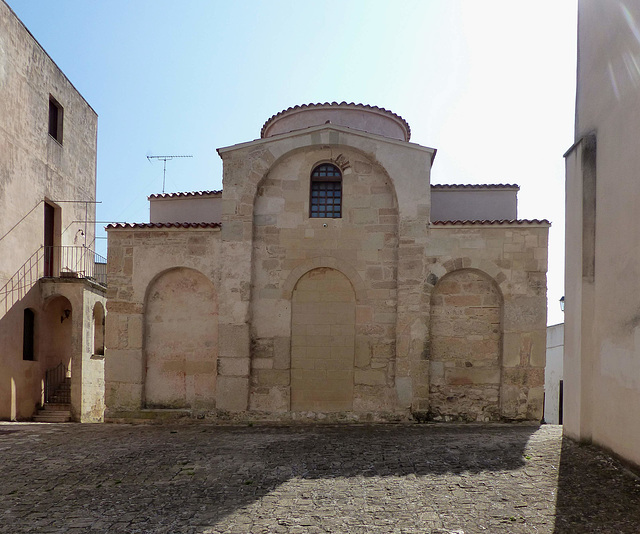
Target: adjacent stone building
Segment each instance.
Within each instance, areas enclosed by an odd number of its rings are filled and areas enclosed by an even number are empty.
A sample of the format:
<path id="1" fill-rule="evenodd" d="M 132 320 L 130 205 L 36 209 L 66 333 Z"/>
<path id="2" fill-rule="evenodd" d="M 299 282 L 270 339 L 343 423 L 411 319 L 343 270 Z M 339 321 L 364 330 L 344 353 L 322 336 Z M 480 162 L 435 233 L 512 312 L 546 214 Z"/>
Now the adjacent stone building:
<path id="1" fill-rule="evenodd" d="M 4 1 L 0 0 L 0 419 L 30 419 L 43 404 L 52 420 L 100 421 L 104 411 L 104 387 L 103 336 L 105 307 L 105 263 L 97 263 L 93 252 L 96 187 L 96 149 L 97 115 L 24 26 Z"/>
<path id="2" fill-rule="evenodd" d="M 640 305 L 640 242 L 638 238 L 640 190 L 640 153 L 637 146 L 640 135 L 640 4 L 636 2 L 616 2 L 596 0 L 580 0 L 578 12 L 578 66 L 575 143 L 566 154 L 566 234 L 564 400 L 564 432 L 571 438 L 595 443 L 640 466 Z"/>
<path id="3" fill-rule="evenodd" d="M 218 417 L 283 419 L 304 418 L 356 420 L 411 417 L 463 421 L 541 420 L 543 407 L 546 327 L 547 220 L 517 220 L 517 185 L 430 185 L 430 172 L 436 150 L 409 142 L 410 130 L 406 121 L 390 111 L 362 104 L 328 103 L 292 107 L 270 118 L 263 127 L 260 139 L 217 150 L 224 162 L 223 191 L 152 195 L 150 223 L 109 225 L 106 381 L 107 416 L 114 419 L 141 418 L 179 410 Z"/>

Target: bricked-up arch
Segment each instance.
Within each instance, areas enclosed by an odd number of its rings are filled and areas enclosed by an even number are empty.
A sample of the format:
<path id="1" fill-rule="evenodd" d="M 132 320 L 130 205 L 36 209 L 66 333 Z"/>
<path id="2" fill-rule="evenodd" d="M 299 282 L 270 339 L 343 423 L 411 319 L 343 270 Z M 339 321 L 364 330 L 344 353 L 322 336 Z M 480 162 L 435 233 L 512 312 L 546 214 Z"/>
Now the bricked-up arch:
<path id="1" fill-rule="evenodd" d="M 158 408 L 215 408 L 215 396 L 217 365 L 218 327 L 217 298 L 213 284 L 201 273 L 192 269 L 178 268 L 163 272 L 151 282 L 146 295 L 144 319 L 144 351 L 146 363 L 145 390 L 145 406 Z"/>
<path id="2" fill-rule="evenodd" d="M 350 282 L 341 272 L 328 268 L 318 268 L 308 272 L 301 277 L 295 287 L 292 300 L 291 391 L 291 411 L 336 412 L 353 410 L 355 334 L 355 294 Z"/>
<path id="3" fill-rule="evenodd" d="M 500 419 L 500 392 L 501 380 L 503 299 L 500 291 L 494 280 L 484 273 L 469 268 L 451 272 L 438 281 L 431 295 L 430 330 L 430 373 L 429 395 L 430 413 L 435 419 L 476 421 L 495 421 Z"/>

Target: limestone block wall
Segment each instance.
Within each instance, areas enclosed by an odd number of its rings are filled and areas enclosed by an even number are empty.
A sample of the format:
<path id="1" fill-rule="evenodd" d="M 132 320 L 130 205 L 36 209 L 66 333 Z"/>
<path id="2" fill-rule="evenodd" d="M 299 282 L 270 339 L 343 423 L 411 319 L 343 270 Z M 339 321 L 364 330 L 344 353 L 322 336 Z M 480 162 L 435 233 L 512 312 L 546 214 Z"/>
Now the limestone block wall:
<path id="1" fill-rule="evenodd" d="M 351 411 L 354 407 L 354 387 L 355 383 L 354 368 L 355 338 L 355 294 L 348 279 L 335 269 L 321 268 L 307 272 L 296 284 L 292 301 L 292 339 L 290 373 L 290 410 L 294 412 L 304 411 L 337 412 Z M 255 381 L 259 386 L 260 374 Z"/>
<path id="2" fill-rule="evenodd" d="M 333 149 L 312 149 L 292 154 L 280 160 L 259 185 L 255 202 L 254 219 L 252 291 L 252 358 L 251 409 L 283 412 L 303 405 L 288 399 L 293 374 L 291 349 L 298 355 L 305 345 L 302 336 L 315 345 L 306 347 L 307 352 L 337 351 L 331 345 L 335 340 L 331 332 L 323 334 L 310 323 L 319 318 L 317 312 L 306 318 L 302 316 L 325 306 L 331 287 L 316 294 L 297 286 L 304 278 L 313 274 L 315 269 L 331 269 L 347 283 L 343 288 L 345 302 L 353 302 L 354 313 L 350 323 L 355 328 L 351 342 L 351 379 L 349 409 L 361 410 L 391 411 L 396 405 L 394 386 L 398 222 L 398 210 L 392 183 L 382 168 L 358 152 L 344 149 L 337 158 Z M 342 163 L 343 210 L 341 219 L 317 219 L 309 217 L 310 175 L 316 164 L 334 159 Z M 292 295 L 297 295 L 298 305 L 292 309 Z M 336 411 L 328 403 L 322 411 Z M 353 285 L 362 287 L 356 296 Z M 317 364 L 322 367 L 327 363 L 322 359 Z M 338 322 L 332 325 L 334 331 L 340 326 Z M 335 294 L 333 302 L 342 298 Z M 302 332 L 304 323 L 309 326 Z"/>
<path id="3" fill-rule="evenodd" d="M 469 269 L 461 269 L 450 272 L 437 282 L 431 297 L 430 354 L 429 411 L 436 420 L 452 418 L 474 421 L 497 421 L 501 418 L 500 401 L 502 338 L 502 297 L 496 282 L 480 271 Z"/>
<path id="4" fill-rule="evenodd" d="M 242 405 L 237 394 L 224 401 L 222 391 L 246 391 L 252 410 L 287 411 L 290 404 L 291 298 L 297 282 L 305 273 L 317 268 L 333 268 L 348 277 L 356 296 L 356 318 L 354 411 L 408 409 L 412 402 L 411 375 L 423 352 L 429 317 L 422 287 L 426 271 L 425 249 L 427 242 L 426 228 L 429 212 L 429 173 L 433 150 L 335 126 L 322 126 L 219 150 L 224 162 L 224 178 L 221 271 L 225 294 L 220 303 L 220 357 L 252 369 L 251 383 L 219 373 L 218 400 L 231 410 L 246 410 L 249 404 Z M 329 161 L 342 168 L 345 193 L 342 219 L 308 219 L 309 178 L 313 165 Z"/>
<path id="5" fill-rule="evenodd" d="M 419 405 L 437 417 L 448 418 L 446 406 L 463 403 L 460 395 L 485 396 L 485 400 L 495 401 L 496 387 L 499 383 L 499 418 L 510 420 L 541 420 L 543 407 L 546 336 L 546 283 L 548 223 L 525 222 L 517 225 L 501 224 L 445 224 L 431 226 L 429 252 L 430 274 L 426 277 L 425 291 L 431 295 L 430 352 L 424 356 L 429 365 L 431 389 L 423 386 L 420 391 Z M 494 409 L 485 414 L 480 406 L 464 410 L 466 420 L 490 420 L 497 417 Z M 487 357 L 499 342 L 499 366 Z M 441 394 L 443 386 L 458 392 L 444 402 Z M 443 327 L 444 318 L 452 319 L 460 328 Z M 450 347 L 458 344 L 459 353 Z M 444 340 L 450 348 L 440 346 Z M 464 321 L 472 321 L 463 327 Z"/>
<path id="6" fill-rule="evenodd" d="M 216 408 L 217 340 L 217 301 L 219 278 L 218 264 L 220 240 L 219 227 L 140 225 L 136 228 L 123 225 L 114 225 L 108 229 L 109 243 L 108 271 L 109 299 L 107 304 L 105 370 L 107 412 L 113 415 L 119 411 L 138 410 L 147 406 L 206 408 Z M 149 375 L 147 370 L 150 363 L 155 365 Z"/>

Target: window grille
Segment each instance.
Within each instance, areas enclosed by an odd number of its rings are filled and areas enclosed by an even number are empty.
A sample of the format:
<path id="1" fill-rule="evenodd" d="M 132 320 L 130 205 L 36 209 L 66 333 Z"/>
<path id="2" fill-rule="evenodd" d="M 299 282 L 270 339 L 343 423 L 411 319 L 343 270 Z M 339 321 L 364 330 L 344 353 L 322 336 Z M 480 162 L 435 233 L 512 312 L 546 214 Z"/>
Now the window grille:
<path id="1" fill-rule="evenodd" d="M 322 164 L 315 167 L 311 175 L 310 200 L 310 218 L 341 218 L 342 208 L 342 175 L 339 169 L 335 166 L 331 164 Z"/>

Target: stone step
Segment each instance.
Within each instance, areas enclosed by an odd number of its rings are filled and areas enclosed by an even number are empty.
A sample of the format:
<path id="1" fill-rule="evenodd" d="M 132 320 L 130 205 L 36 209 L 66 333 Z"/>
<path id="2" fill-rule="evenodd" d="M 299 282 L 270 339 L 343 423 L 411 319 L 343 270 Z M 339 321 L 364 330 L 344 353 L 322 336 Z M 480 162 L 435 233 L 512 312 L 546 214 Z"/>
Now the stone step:
<path id="1" fill-rule="evenodd" d="M 56 394 L 51 396 L 49 402 L 46 404 L 68 404 L 68 403 L 70 399 L 70 395 L 58 394 Z"/>
<path id="2" fill-rule="evenodd" d="M 39 410 L 37 414 L 33 418 L 34 422 L 58 423 L 71 422 L 71 415 L 70 411 L 60 411 L 62 410 L 55 411 Z"/>
<path id="3" fill-rule="evenodd" d="M 40 410 L 39 408 L 39 412 L 47 411 L 70 411 L 70 404 L 66 403 L 61 403 L 49 402 L 44 405 Z"/>

